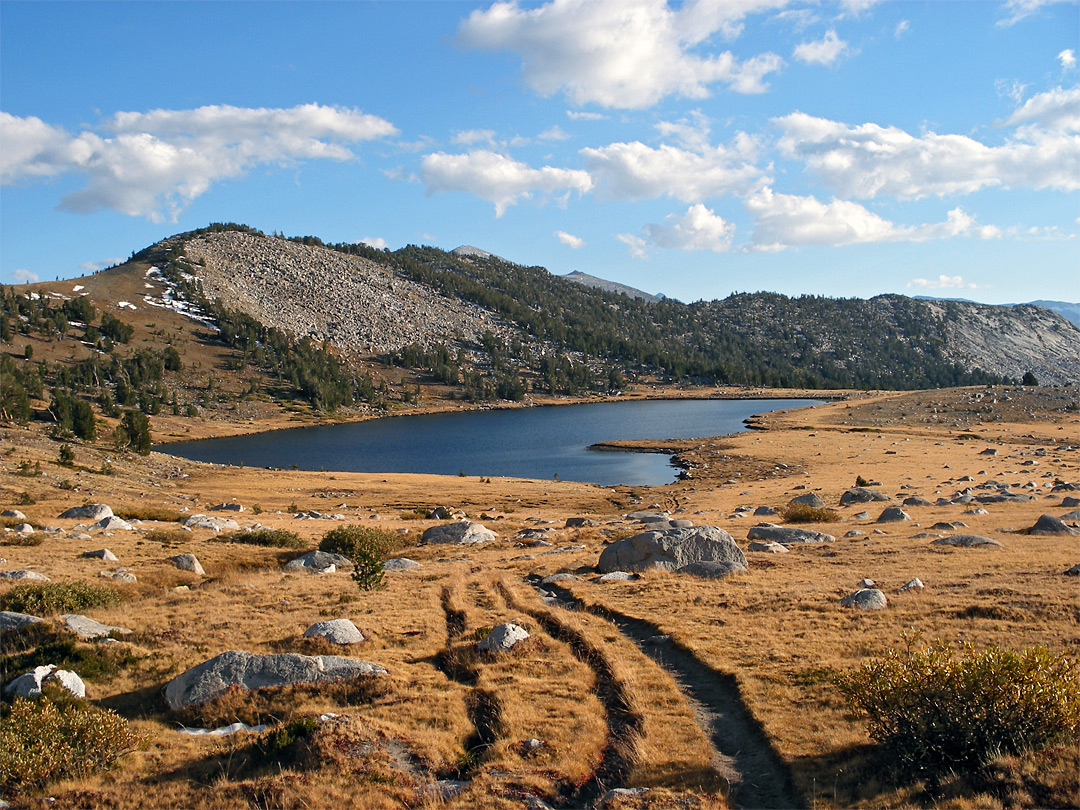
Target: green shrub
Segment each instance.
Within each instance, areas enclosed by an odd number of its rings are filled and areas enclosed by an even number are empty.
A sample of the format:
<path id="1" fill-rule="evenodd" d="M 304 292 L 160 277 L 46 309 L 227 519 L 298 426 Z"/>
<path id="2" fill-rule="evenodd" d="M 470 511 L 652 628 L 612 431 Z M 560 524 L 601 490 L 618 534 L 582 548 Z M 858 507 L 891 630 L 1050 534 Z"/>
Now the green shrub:
<path id="1" fill-rule="evenodd" d="M 115 515 L 125 520 L 137 519 L 144 521 L 173 522 L 181 522 L 185 516 L 177 510 L 160 507 L 144 505 L 140 506 L 119 507 L 113 511 Z"/>
<path id="2" fill-rule="evenodd" d="M 0 610 L 4 610 L 35 615 L 82 612 L 87 609 L 112 606 L 120 602 L 120 597 L 111 587 L 81 583 L 25 583 L 16 585 L 0 596 Z"/>
<path id="3" fill-rule="evenodd" d="M 839 515 L 833 509 L 812 507 L 806 504 L 791 504 L 785 510 L 783 514 L 784 521 L 790 523 L 829 523 L 839 521 Z"/>
<path id="4" fill-rule="evenodd" d="M 257 529 L 255 530 L 234 532 L 222 535 L 216 539 L 220 542 L 237 543 L 260 546 L 294 549 L 304 549 L 309 546 L 295 533 L 287 530 L 277 529 Z"/>
<path id="5" fill-rule="evenodd" d="M 387 552 L 398 544 L 399 539 L 396 534 L 376 529 L 352 525 L 347 525 L 332 529 L 325 534 L 319 545 L 320 551 L 342 555 L 350 559 L 354 566 L 351 576 L 361 590 L 372 590 L 382 585 L 384 560 Z"/>
<path id="6" fill-rule="evenodd" d="M 136 747 L 140 741 L 124 719 L 113 712 L 97 708 L 81 702 L 52 700 L 43 697 L 35 700 L 17 699 L 0 723 L 0 788 L 6 791 L 39 788 L 60 779 L 85 777 L 114 765 L 120 757 Z"/>
<path id="7" fill-rule="evenodd" d="M 49 622 L 40 622 L 23 628 L 20 632 L 8 634 L 0 648 L 0 677 L 5 683 L 36 666 L 52 664 L 59 668 L 76 671 L 85 681 L 98 682 L 116 677 L 122 671 L 134 665 L 138 660 L 129 646 L 116 644 L 105 645 L 82 642 L 69 631 L 56 628 Z"/>
<path id="8" fill-rule="evenodd" d="M 0 540 L 0 545 L 9 546 L 32 547 L 39 546 L 44 542 L 45 534 L 40 532 L 35 532 L 31 534 L 25 534 L 17 532 L 4 535 L 2 540 Z"/>
<path id="9" fill-rule="evenodd" d="M 870 486 L 870 482 L 861 475 L 857 475 L 855 483 L 855 487 L 865 488 Z"/>
<path id="10" fill-rule="evenodd" d="M 980 767 L 997 757 L 1044 749 L 1074 738 L 1080 726 L 1080 673 L 1076 664 L 1039 646 L 1018 651 L 992 646 L 978 653 L 968 644 L 958 650 L 940 642 L 924 650 L 915 650 L 913 637 L 905 651 L 893 650 L 839 679 L 839 686 L 855 716 L 866 718 L 871 736 L 882 745 L 905 774 L 936 779 L 950 771 Z"/>

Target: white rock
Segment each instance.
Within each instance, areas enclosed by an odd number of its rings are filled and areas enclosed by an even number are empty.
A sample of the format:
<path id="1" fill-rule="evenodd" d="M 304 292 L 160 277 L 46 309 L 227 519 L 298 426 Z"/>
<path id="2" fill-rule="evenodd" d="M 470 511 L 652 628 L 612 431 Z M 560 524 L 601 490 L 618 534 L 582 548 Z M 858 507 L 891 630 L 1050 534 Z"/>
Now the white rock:
<path id="1" fill-rule="evenodd" d="M 345 645 L 361 643 L 366 639 L 353 622 L 348 619 L 337 619 L 335 620 L 317 622 L 308 628 L 303 635 L 308 638 L 315 637 L 322 637 L 334 644 Z"/>
<path id="2" fill-rule="evenodd" d="M 513 648 L 516 644 L 529 638 L 529 634 L 524 628 L 512 623 L 504 623 L 494 628 L 479 644 L 479 649 L 488 652 L 506 652 Z"/>
<path id="3" fill-rule="evenodd" d="M 54 682 L 77 697 L 83 699 L 86 695 L 85 685 L 76 673 L 70 671 L 57 669 L 55 665 L 37 666 L 32 670 L 12 680 L 4 689 L 5 694 L 13 697 L 30 698 L 41 696 L 43 685 Z"/>

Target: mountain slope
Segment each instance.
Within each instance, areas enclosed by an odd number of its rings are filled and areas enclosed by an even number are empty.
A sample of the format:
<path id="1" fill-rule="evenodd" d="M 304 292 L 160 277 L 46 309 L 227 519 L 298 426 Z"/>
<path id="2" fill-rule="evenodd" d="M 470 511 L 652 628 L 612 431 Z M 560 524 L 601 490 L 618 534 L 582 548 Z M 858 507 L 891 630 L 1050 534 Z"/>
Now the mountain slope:
<path id="1" fill-rule="evenodd" d="M 619 293 L 651 303 L 655 303 L 662 300 L 663 296 L 651 295 L 631 286 L 607 280 L 578 271 L 574 271 L 561 277 L 586 286 L 612 292 Z"/>

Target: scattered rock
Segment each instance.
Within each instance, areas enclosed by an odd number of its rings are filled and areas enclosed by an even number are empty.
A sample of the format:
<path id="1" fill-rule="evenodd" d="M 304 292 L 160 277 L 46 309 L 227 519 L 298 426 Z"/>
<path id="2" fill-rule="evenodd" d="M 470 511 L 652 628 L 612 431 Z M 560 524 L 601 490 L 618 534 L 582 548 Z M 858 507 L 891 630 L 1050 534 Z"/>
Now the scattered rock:
<path id="1" fill-rule="evenodd" d="M 512 623 L 505 623 L 497 626 L 479 643 L 479 650 L 487 652 L 506 652 L 513 648 L 516 644 L 529 638 L 529 634 L 524 628 Z"/>
<path id="2" fill-rule="evenodd" d="M 1028 535 L 1065 535 L 1069 536 L 1080 535 L 1080 531 L 1070 527 L 1062 520 L 1052 515 L 1042 514 L 1034 525 L 1027 530 Z"/>
<path id="3" fill-rule="evenodd" d="M 239 525 L 234 519 L 201 514 L 195 514 L 185 519 L 181 525 L 188 528 L 204 528 L 219 532 L 225 530 L 239 530 Z"/>
<path id="4" fill-rule="evenodd" d="M 934 504 L 928 500 L 919 496 L 912 496 L 903 500 L 902 505 L 910 507 L 915 506 L 933 506 Z"/>
<path id="5" fill-rule="evenodd" d="M 980 516 L 990 514 L 986 509 L 978 508 L 971 509 L 964 512 L 965 515 Z"/>
<path id="6" fill-rule="evenodd" d="M 352 567 L 351 561 L 342 555 L 315 550 L 307 553 L 286 563 L 284 569 L 288 571 L 305 571 L 313 573 L 332 573 L 331 568 L 335 571 L 339 568 Z"/>
<path id="7" fill-rule="evenodd" d="M 194 554 L 188 553 L 178 555 L 169 557 L 168 561 L 173 562 L 179 570 L 188 571 L 200 576 L 205 576 L 205 571 L 197 558 Z"/>
<path id="8" fill-rule="evenodd" d="M 337 619 L 336 620 L 322 621 L 315 623 L 306 630 L 303 635 L 308 638 L 315 637 L 321 637 L 326 639 L 331 643 L 341 645 L 349 645 L 363 642 L 365 638 L 361 632 L 350 619 Z"/>
<path id="9" fill-rule="evenodd" d="M 27 699 L 40 696 L 44 685 L 48 683 L 55 683 L 78 698 L 85 698 L 86 694 L 85 684 L 77 674 L 71 671 L 58 669 L 54 664 L 36 667 L 11 681 L 4 689 L 5 694 L 13 697 Z"/>
<path id="10" fill-rule="evenodd" d="M 597 567 L 602 574 L 617 571 L 638 571 L 654 568 L 676 570 L 695 562 L 729 562 L 737 564 L 746 570 L 746 557 L 726 531 L 712 526 L 699 526 L 648 531 L 613 543 L 601 553 Z"/>
<path id="11" fill-rule="evenodd" d="M 112 562 L 118 561 L 116 555 L 107 548 L 83 552 L 80 556 L 84 558 L 95 558 Z"/>
<path id="12" fill-rule="evenodd" d="M 450 518 L 452 514 L 452 510 L 449 507 L 441 506 L 431 509 L 427 514 L 427 518 L 433 520 L 446 520 Z"/>
<path id="13" fill-rule="evenodd" d="M 670 514 L 665 511 L 661 512 L 655 511 L 640 511 L 627 514 L 624 516 L 627 520 L 631 520 L 641 522 L 647 522 L 670 519 Z"/>
<path id="14" fill-rule="evenodd" d="M 855 519 L 864 520 L 870 519 L 871 515 L 867 512 L 864 511 L 857 513 L 853 516 Z"/>
<path id="15" fill-rule="evenodd" d="M 21 534 L 32 534 L 35 530 L 32 524 L 26 523 L 17 524 L 14 528 L 14 531 Z"/>
<path id="16" fill-rule="evenodd" d="M 7 611 L 0 611 L 0 633 L 11 631 L 18 630 L 29 625 L 38 623 L 43 621 L 43 619 L 29 614 Z"/>
<path id="17" fill-rule="evenodd" d="M 97 521 L 113 516 L 113 510 L 108 506 L 104 504 L 91 504 L 71 508 L 61 513 L 58 517 L 84 520 Z"/>
<path id="18" fill-rule="evenodd" d="M 131 634 L 132 630 L 125 628 L 105 625 L 82 615 L 74 614 L 65 614 L 60 617 L 64 627 L 85 640 L 109 637 L 114 634 L 123 635 Z"/>
<path id="19" fill-rule="evenodd" d="M 246 508 L 242 505 L 237 503 L 223 503 L 210 507 L 210 511 L 224 511 L 240 513 L 244 512 Z"/>
<path id="20" fill-rule="evenodd" d="M 133 583 L 137 581 L 137 577 L 123 569 L 118 569 L 112 572 L 103 571 L 99 572 L 99 576 L 105 578 L 118 582 Z"/>
<path id="21" fill-rule="evenodd" d="M 46 582 L 50 581 L 49 577 L 30 570 L 17 570 L 13 571 L 8 571 L 0 572 L 0 579 L 20 580 L 41 581 Z"/>
<path id="22" fill-rule="evenodd" d="M 465 545 L 481 543 L 497 539 L 497 534 L 480 524 L 465 520 L 459 522 L 428 528 L 421 537 L 420 543 Z"/>
<path id="23" fill-rule="evenodd" d="M 898 592 L 905 592 L 913 590 L 920 590 L 924 588 L 924 583 L 917 577 L 911 580 L 900 588 L 899 587 Z"/>
<path id="24" fill-rule="evenodd" d="M 748 550 L 753 552 L 776 553 L 789 553 L 789 549 L 780 542 L 772 541 L 753 541 L 748 545 Z"/>
<path id="25" fill-rule="evenodd" d="M 1060 506 L 1066 508 L 1071 508 L 1080 507 L 1080 498 L 1075 497 L 1071 496 L 1064 496 L 1060 505 Z"/>
<path id="26" fill-rule="evenodd" d="M 840 504 L 842 506 L 872 502 L 887 502 L 892 500 L 890 497 L 878 491 L 863 487 L 855 487 L 848 490 L 841 495 Z"/>
<path id="27" fill-rule="evenodd" d="M 858 587 L 861 588 L 873 588 L 877 585 L 873 580 L 868 578 L 865 578 L 859 582 Z"/>
<path id="28" fill-rule="evenodd" d="M 130 523 L 114 515 L 102 519 L 90 525 L 88 528 L 92 530 L 111 531 L 134 531 L 134 526 Z"/>
<path id="29" fill-rule="evenodd" d="M 170 708 L 176 710 L 187 706 L 205 703 L 225 693 L 231 688 L 254 689 L 301 684 L 324 683 L 355 679 L 366 676 L 387 674 L 383 667 L 367 662 L 335 656 L 307 656 L 294 653 L 260 655 L 234 650 L 223 653 L 188 670 L 170 681 L 165 688 L 165 698 Z"/>
<path id="30" fill-rule="evenodd" d="M 817 543 L 832 542 L 835 538 L 831 535 L 804 528 L 784 527 L 770 523 L 762 523 L 750 529 L 747 535 L 747 540 L 754 540 L 775 541 L 783 544 L 806 543 Z"/>
<path id="31" fill-rule="evenodd" d="M 573 517 L 567 519 L 565 523 L 565 528 L 590 527 L 598 525 L 596 521 L 585 517 Z"/>
<path id="32" fill-rule="evenodd" d="M 979 452 L 979 455 L 994 456 L 998 455 L 999 451 L 995 448 L 987 448 Z"/>
<path id="33" fill-rule="evenodd" d="M 953 536 L 941 538 L 932 542 L 932 545 L 952 546 L 961 547 L 1000 547 L 1003 545 L 999 542 L 985 537 L 973 535 L 955 535 Z"/>
<path id="34" fill-rule="evenodd" d="M 419 563 L 407 558 L 393 558 L 385 561 L 383 565 L 384 572 L 397 572 L 411 570 L 423 566 Z"/>
<path id="35" fill-rule="evenodd" d="M 753 512 L 753 516 L 772 516 L 778 514 L 777 510 L 769 506 L 764 506 L 764 505 L 756 508 Z"/>
<path id="36" fill-rule="evenodd" d="M 1080 576 L 1080 562 L 1069 569 L 1064 572 L 1063 571 L 1064 575 L 1073 576 Z M 1 624 L 0 628 L 2 628 Z"/>
<path id="37" fill-rule="evenodd" d="M 884 593 L 878 589 L 874 588 L 862 588 L 845 597 L 840 600 L 840 605 L 844 607 L 852 607 L 864 610 L 881 610 L 887 607 L 888 602 Z"/>
<path id="38" fill-rule="evenodd" d="M 23 521 L 27 520 L 26 515 L 20 511 L 15 509 L 7 509 L 0 512 L 0 517 L 9 518 Z"/>
<path id="39" fill-rule="evenodd" d="M 1060 519 L 1064 521 L 1080 521 L 1080 509 L 1074 510 L 1061 516 Z"/>
<path id="40" fill-rule="evenodd" d="M 866 536 L 866 532 L 862 530 L 856 529 L 852 529 L 845 533 L 843 537 L 848 538 Z"/>
<path id="41" fill-rule="evenodd" d="M 622 571 L 612 571 L 597 578 L 597 582 L 630 581 L 637 580 L 639 577 L 635 574 Z"/>
<path id="42" fill-rule="evenodd" d="M 569 573 L 558 573 L 543 578 L 541 581 L 542 584 L 549 584 L 567 581 L 577 581 L 581 579 L 577 576 Z"/>
<path id="43" fill-rule="evenodd" d="M 803 505 L 818 509 L 825 508 L 826 504 L 816 493 L 808 493 L 791 499 L 788 504 L 789 506 L 798 505 Z"/>
<path id="44" fill-rule="evenodd" d="M 876 523 L 902 522 L 912 520 L 908 514 L 898 507 L 888 507 L 881 513 L 877 519 Z"/>

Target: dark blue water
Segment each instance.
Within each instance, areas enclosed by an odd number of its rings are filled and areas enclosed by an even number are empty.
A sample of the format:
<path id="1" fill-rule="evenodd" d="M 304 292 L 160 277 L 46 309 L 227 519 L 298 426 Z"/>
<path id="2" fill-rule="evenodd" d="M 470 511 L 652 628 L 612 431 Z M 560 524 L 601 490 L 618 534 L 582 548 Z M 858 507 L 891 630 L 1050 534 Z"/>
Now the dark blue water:
<path id="1" fill-rule="evenodd" d="M 677 480 L 678 471 L 665 454 L 589 450 L 593 443 L 617 440 L 659 440 L 716 436 L 744 431 L 743 419 L 757 413 L 815 404 L 813 400 L 666 400 L 605 403 L 408 416 L 355 423 L 299 428 L 245 436 L 168 444 L 160 449 L 192 460 L 248 466 L 343 471 L 485 476 L 570 480 L 600 484 L 661 485 Z"/>

